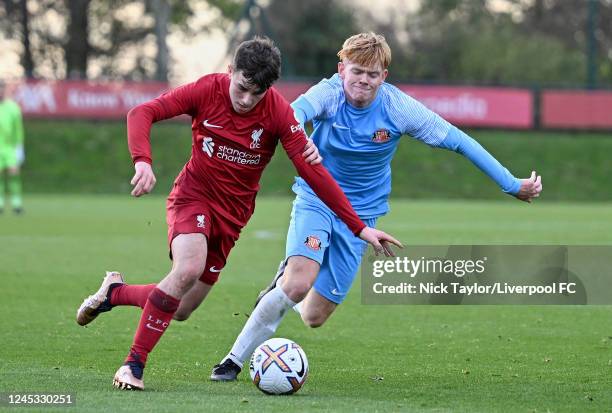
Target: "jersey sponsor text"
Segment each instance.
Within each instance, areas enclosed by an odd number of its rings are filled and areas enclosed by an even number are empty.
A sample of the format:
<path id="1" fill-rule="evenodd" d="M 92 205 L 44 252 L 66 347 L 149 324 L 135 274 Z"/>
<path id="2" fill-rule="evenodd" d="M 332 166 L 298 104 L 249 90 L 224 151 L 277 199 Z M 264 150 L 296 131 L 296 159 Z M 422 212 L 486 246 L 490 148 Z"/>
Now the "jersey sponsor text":
<path id="1" fill-rule="evenodd" d="M 258 154 L 254 154 L 227 146 L 222 145 L 218 147 L 216 155 L 217 158 L 236 163 L 242 165 L 258 165 L 261 160 L 261 156 Z"/>

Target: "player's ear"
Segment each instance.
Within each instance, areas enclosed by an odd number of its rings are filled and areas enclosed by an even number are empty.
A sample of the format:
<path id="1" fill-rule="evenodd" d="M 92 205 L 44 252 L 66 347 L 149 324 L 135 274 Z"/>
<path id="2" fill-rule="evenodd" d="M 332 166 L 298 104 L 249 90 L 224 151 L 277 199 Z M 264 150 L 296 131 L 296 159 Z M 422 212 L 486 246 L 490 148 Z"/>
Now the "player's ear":
<path id="1" fill-rule="evenodd" d="M 233 73 L 234 72 L 234 68 L 233 68 L 232 64 L 228 64 L 227 69 L 227 73 L 231 76 Z"/>
<path id="2" fill-rule="evenodd" d="M 341 61 L 339 62 L 338 63 L 338 72 L 339 76 L 343 79 L 344 78 L 344 74 L 345 66 L 343 62 Z"/>
<path id="3" fill-rule="evenodd" d="M 388 70 L 386 69 L 384 69 L 382 73 L 382 81 L 384 82 L 388 74 Z"/>

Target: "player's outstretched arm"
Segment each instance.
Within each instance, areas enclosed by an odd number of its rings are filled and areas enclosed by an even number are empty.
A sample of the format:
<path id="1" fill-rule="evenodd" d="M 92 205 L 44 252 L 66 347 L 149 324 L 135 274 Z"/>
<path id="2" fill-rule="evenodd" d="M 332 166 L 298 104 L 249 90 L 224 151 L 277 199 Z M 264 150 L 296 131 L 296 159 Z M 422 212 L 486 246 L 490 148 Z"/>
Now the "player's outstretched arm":
<path id="1" fill-rule="evenodd" d="M 156 183 L 156 179 L 151 166 L 148 162 L 140 161 L 135 163 L 135 174 L 131 181 L 131 183 L 134 187 L 131 193 L 132 196 L 139 197 L 143 195 L 151 192 Z"/>
<path id="2" fill-rule="evenodd" d="M 542 190 L 542 183 L 541 176 L 537 175 L 536 171 L 532 171 L 530 178 L 525 179 L 521 179 L 521 186 L 519 192 L 514 196 L 518 199 L 527 202 L 531 203 L 533 199 L 539 197 Z"/>
<path id="3" fill-rule="evenodd" d="M 454 151 L 464 156 L 494 181 L 504 192 L 520 199 L 526 198 L 532 198 L 531 193 L 535 194 L 535 176 L 533 179 L 533 185 L 528 185 L 522 193 L 523 181 L 513 176 L 506 168 L 475 140 L 460 130 L 453 126 L 443 140 L 435 145 L 436 146 Z M 539 189 L 541 192 L 541 184 Z"/>
<path id="4" fill-rule="evenodd" d="M 369 243 L 374 247 L 375 252 L 376 256 L 383 252 L 385 256 L 396 256 L 390 247 L 391 244 L 403 249 L 403 246 L 398 240 L 384 232 L 370 227 L 365 227 L 359 235 L 361 239 Z"/>

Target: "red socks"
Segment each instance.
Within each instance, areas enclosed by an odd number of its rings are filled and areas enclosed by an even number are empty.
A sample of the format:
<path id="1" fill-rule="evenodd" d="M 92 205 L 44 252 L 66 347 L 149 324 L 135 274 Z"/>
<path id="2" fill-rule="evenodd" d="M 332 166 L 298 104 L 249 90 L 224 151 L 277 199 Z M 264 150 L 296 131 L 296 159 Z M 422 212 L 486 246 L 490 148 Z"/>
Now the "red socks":
<path id="1" fill-rule="evenodd" d="M 155 288 L 157 284 L 139 285 L 133 285 L 123 284 L 113 288 L 110 298 L 110 304 L 114 306 L 128 305 L 132 306 L 144 307 L 150 294 Z"/>
<path id="2" fill-rule="evenodd" d="M 169 325 L 170 322 L 179 305 L 180 300 L 168 295 L 157 288 L 153 288 L 146 301 L 130 352 L 125 362 L 135 362 L 140 364 L 144 367 L 148 355 L 153 349 Z M 134 286 L 124 286 L 127 287 L 136 287 Z M 141 287 L 150 287 L 148 286 L 138 286 Z"/>

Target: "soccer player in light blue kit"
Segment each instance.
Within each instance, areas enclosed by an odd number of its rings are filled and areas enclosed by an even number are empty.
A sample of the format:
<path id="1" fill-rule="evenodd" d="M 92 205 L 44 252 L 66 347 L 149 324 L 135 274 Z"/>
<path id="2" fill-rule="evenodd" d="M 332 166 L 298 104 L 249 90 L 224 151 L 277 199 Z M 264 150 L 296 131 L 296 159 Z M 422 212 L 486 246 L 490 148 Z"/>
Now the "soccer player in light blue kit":
<path id="1" fill-rule="evenodd" d="M 542 189 L 541 179 L 534 171 L 529 179 L 517 179 L 473 139 L 397 88 L 385 82 L 392 53 L 383 36 L 372 33 L 363 33 L 347 38 L 339 54 L 338 73 L 314 86 L 292 104 L 299 123 L 313 122 L 314 130 L 312 137 L 323 158 L 323 163 L 344 191 L 358 215 L 369 226 L 374 227 L 377 219 L 388 212 L 388 199 L 391 189 L 391 160 L 403 135 L 408 135 L 433 147 L 455 151 L 466 157 L 493 180 L 506 193 L 528 202 L 539 195 Z M 286 311 L 299 303 L 299 311 L 305 324 L 311 327 L 321 326 L 345 298 L 356 275 L 366 244 L 352 234 L 345 224 L 322 203 L 303 179 L 297 177 L 293 189 L 296 194 L 287 237 L 286 255 L 272 284 L 261 293 L 255 308 L 228 355 L 212 370 L 211 379 L 218 381 L 233 381 L 255 348 L 275 332 Z"/>

